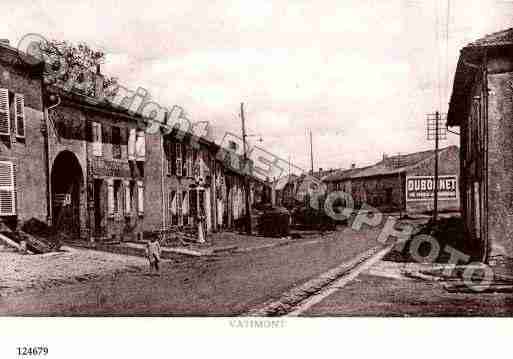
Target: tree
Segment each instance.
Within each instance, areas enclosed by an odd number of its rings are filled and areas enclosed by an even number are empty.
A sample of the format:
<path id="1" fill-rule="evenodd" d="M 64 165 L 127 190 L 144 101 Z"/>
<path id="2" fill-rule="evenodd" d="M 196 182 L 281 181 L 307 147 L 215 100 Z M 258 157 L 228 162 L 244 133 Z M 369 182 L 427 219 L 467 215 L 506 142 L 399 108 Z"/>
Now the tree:
<path id="1" fill-rule="evenodd" d="M 95 97 L 95 74 L 98 66 L 105 62 L 105 53 L 95 49 L 84 43 L 73 44 L 67 41 L 46 40 L 39 43 L 39 50 L 45 62 L 44 78 L 45 84 L 54 84 L 69 90 L 73 90 L 88 96 Z M 117 78 L 113 77 L 104 76 L 103 88 L 107 97 L 110 91 L 117 86 Z"/>

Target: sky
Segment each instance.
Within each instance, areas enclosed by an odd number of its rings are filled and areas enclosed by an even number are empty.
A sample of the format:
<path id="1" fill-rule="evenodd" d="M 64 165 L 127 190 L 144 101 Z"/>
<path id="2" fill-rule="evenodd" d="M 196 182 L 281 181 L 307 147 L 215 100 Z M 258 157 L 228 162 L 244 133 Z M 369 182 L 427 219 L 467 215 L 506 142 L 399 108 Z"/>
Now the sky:
<path id="1" fill-rule="evenodd" d="M 489 33 L 512 27 L 513 0 L 361 0 L 357 1 L 329 0 L 190 1 L 52 0 L 2 0 L 0 7 L 0 37 L 9 39 L 13 47 L 26 33 L 37 33 L 46 38 L 88 43 L 108 54 L 101 72 L 119 78 L 120 83 L 134 90 L 140 87 L 147 89 L 154 100 L 169 108 L 179 104 L 193 121 L 210 121 L 219 140 L 226 131 L 241 133 L 240 102 L 244 103 L 247 131 L 257 145 L 303 169 L 310 167 L 308 130 L 313 132 L 314 168 L 348 168 L 352 163 L 361 166 L 377 162 L 385 154 L 391 155 L 429 149 L 434 145 L 426 139 L 426 114 L 439 110 L 446 113 L 459 50 L 466 44 Z M 450 134 L 441 146 L 458 144 L 458 136 Z"/>

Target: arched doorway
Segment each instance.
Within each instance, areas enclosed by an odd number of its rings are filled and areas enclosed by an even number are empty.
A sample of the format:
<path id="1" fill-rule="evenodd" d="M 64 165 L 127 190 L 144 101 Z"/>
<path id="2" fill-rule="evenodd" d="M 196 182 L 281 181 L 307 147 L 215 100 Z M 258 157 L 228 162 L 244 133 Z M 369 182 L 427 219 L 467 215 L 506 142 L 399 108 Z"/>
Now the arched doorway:
<path id="1" fill-rule="evenodd" d="M 52 214 L 54 227 L 58 230 L 66 233 L 75 237 L 80 234 L 80 195 L 83 184 L 83 176 L 81 167 L 75 155 L 69 151 L 63 151 L 55 158 L 51 174 L 52 198 Z"/>

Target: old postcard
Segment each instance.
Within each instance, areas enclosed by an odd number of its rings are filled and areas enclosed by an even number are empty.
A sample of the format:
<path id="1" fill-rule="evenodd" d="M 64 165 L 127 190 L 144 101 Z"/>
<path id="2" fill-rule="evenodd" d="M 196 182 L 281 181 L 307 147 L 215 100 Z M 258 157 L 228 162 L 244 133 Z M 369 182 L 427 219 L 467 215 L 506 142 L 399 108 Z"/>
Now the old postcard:
<path id="1" fill-rule="evenodd" d="M 250 346 L 260 340 L 277 355 L 288 355 L 277 335 L 298 339 L 314 328 L 335 344 L 342 329 L 347 355 L 359 353 L 359 346 L 380 351 L 392 341 L 381 337 L 373 347 L 366 336 L 394 328 L 405 337 L 430 329 L 435 317 L 512 317 L 513 309 L 513 1 L 486 0 L 230 1 L 3 0 L 0 6 L 0 230 L 0 320 L 6 358 L 211 356 L 214 345 L 241 334 Z M 438 320 L 441 340 L 464 329 Z M 262 356 L 239 341 L 235 356 Z M 298 355 L 317 355 L 292 344 Z M 73 339 L 56 341 L 46 335 L 59 334 Z M 404 316 L 416 318 L 412 327 L 405 327 Z M 493 321 L 480 322 L 481 334 Z M 179 339 L 182 350 L 170 343 Z"/>

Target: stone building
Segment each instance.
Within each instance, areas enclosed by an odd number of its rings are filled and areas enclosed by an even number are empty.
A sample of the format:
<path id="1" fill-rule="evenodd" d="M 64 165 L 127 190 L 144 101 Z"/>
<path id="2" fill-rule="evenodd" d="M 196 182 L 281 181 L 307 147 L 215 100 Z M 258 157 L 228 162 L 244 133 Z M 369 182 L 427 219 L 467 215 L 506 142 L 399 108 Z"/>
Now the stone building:
<path id="1" fill-rule="evenodd" d="M 244 190 L 245 174 L 238 166 L 242 163 L 240 156 L 228 156 L 228 163 L 224 154 L 234 152 L 222 148 L 210 140 L 163 129 L 155 134 L 145 134 L 145 120 L 139 115 L 127 111 L 125 106 L 112 106 L 99 92 L 93 97 L 85 96 L 77 90 L 69 91 L 54 85 L 43 86 L 43 65 L 31 66 L 38 60 L 28 61 L 25 56 L 5 43 L 0 43 L 0 217 L 14 226 L 33 218 L 45 222 L 75 239 L 103 241 L 135 239 L 140 234 L 151 232 L 197 229 L 198 215 L 204 216 L 207 232 L 238 227 L 246 211 Z M 250 204 L 270 197 L 268 185 L 251 175 L 252 164 L 249 160 Z M 102 90 L 103 76 L 98 72 L 93 74 L 95 93 Z"/>
<path id="2" fill-rule="evenodd" d="M 203 138 L 193 138 L 189 135 L 179 136 L 175 130 L 170 135 L 155 135 L 147 137 L 148 153 L 147 174 L 148 180 L 148 200 L 151 204 L 147 210 L 147 227 L 156 230 L 179 230 L 194 229 L 197 225 L 197 217 L 201 214 L 205 219 L 206 227 L 209 232 L 216 228 L 215 194 L 216 186 L 214 178 L 215 168 L 215 144 Z"/>
<path id="3" fill-rule="evenodd" d="M 146 178 L 144 174 L 146 157 L 145 134 L 143 130 L 138 128 L 137 117 L 96 99 L 53 87 L 46 87 L 46 97 L 53 96 L 57 102 L 48 104 L 46 120 L 48 149 L 49 191 L 52 203 L 49 209 L 50 222 L 59 230 L 79 238 L 99 240 L 132 238 L 144 228 L 145 210 L 148 201 L 145 192 Z"/>
<path id="4" fill-rule="evenodd" d="M 207 232 L 211 232 L 242 227 L 246 212 L 245 200 L 245 178 L 240 168 L 241 158 L 237 155 L 206 138 L 191 137 L 189 133 L 179 136 L 177 131 L 173 131 L 166 136 L 148 136 L 146 141 L 147 145 L 147 161 L 145 170 L 148 206 L 145 213 L 146 230 L 183 231 L 195 231 L 197 227 L 198 215 L 204 217 Z M 250 190 L 250 205 L 266 199 L 270 201 L 270 186 L 251 175 L 251 164 L 248 178 Z"/>
<path id="5" fill-rule="evenodd" d="M 461 51 L 455 74 L 447 121 L 448 126 L 460 126 L 460 148 L 462 213 L 468 238 L 481 247 L 481 259 L 485 262 L 498 255 L 513 257 L 513 81 L 513 29 L 509 29 L 486 36 L 467 45 Z"/>
<path id="6" fill-rule="evenodd" d="M 42 86 L 42 66 L 33 66 L 23 55 L 4 41 L 0 43 L 0 216 L 3 221 L 14 225 L 22 225 L 31 218 L 46 222 L 48 201 L 45 189 L 46 170 L 45 165 L 45 144 L 42 132 L 44 132 Z"/>
<path id="7" fill-rule="evenodd" d="M 433 201 L 434 183 L 433 178 L 435 158 L 434 150 L 426 151 L 403 155 L 386 157 L 374 165 L 361 168 L 353 168 L 341 171 L 332 175 L 325 177 L 323 181 L 327 184 L 328 192 L 342 191 L 351 195 L 356 208 L 360 208 L 364 203 L 385 212 L 400 211 L 411 213 L 429 212 L 433 210 Z M 438 210 L 443 211 L 459 211 L 459 194 L 457 188 L 457 183 L 459 176 L 458 148 L 454 145 L 439 150 L 439 199 Z"/>

